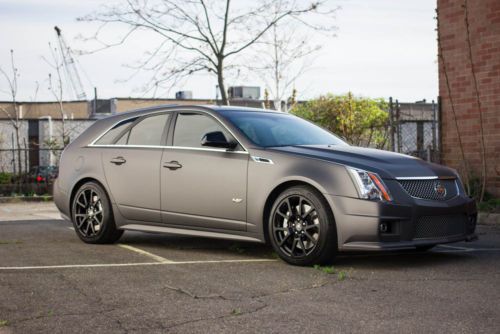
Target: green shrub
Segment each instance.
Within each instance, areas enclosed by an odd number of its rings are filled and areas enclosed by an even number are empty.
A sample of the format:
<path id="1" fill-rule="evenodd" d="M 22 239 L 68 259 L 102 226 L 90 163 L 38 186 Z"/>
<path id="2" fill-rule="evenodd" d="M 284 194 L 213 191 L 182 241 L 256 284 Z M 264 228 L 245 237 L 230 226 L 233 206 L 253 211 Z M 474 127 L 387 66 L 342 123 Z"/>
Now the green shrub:
<path id="1" fill-rule="evenodd" d="M 359 146 L 368 146 L 380 148 L 385 148 L 388 143 L 389 125 L 388 104 L 382 99 L 374 99 L 355 96 L 351 93 L 343 95 L 338 95 L 328 94 L 299 105 L 292 109 L 291 113 L 309 120 L 346 139 L 349 143 Z"/>
<path id="2" fill-rule="evenodd" d="M 12 173 L 0 172 L 0 184 L 8 184 L 12 183 Z"/>

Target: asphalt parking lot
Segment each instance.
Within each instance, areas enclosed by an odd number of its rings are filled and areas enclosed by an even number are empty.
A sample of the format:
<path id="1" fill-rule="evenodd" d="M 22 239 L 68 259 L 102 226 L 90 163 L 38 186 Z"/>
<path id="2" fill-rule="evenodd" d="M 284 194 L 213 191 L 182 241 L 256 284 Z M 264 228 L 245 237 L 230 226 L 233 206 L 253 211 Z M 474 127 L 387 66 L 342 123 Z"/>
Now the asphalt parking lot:
<path id="1" fill-rule="evenodd" d="M 271 249 L 264 245 L 207 239 L 127 232 L 117 245 L 86 245 L 79 240 L 68 222 L 51 218 L 51 213 L 33 208 L 18 220 L 0 220 L 0 333 L 87 333 L 258 333 L 407 332 L 500 333 L 500 226 L 479 226 L 479 241 L 441 246 L 427 253 L 404 252 L 383 254 L 358 254 L 339 257 L 333 268 L 304 268 L 290 266 L 276 259 Z"/>

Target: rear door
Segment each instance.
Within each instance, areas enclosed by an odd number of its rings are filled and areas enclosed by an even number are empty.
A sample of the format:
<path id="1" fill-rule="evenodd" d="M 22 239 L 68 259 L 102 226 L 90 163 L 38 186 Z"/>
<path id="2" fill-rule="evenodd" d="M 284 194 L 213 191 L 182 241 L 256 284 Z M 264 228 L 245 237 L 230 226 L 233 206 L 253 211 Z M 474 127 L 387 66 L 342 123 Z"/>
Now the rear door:
<path id="1" fill-rule="evenodd" d="M 171 114 L 164 112 L 146 116 L 136 120 L 123 132 L 115 139 L 113 144 L 106 147 L 102 152 L 102 161 L 107 182 L 112 196 L 117 205 L 120 212 L 126 219 L 140 221 L 161 222 L 160 205 L 160 164 L 166 137 L 166 128 Z"/>
<path id="2" fill-rule="evenodd" d="M 161 173 L 162 190 L 161 203 L 163 222 L 170 225 L 196 226 L 211 229 L 246 230 L 246 197 L 248 154 L 240 145 L 234 150 L 229 151 L 225 149 L 202 147 L 201 142 L 202 138 L 207 132 L 220 131 L 229 139 L 234 139 L 227 129 L 217 120 L 209 114 L 198 112 L 178 112 L 175 123 L 172 141 L 172 146 L 167 146 L 163 155 Z"/>

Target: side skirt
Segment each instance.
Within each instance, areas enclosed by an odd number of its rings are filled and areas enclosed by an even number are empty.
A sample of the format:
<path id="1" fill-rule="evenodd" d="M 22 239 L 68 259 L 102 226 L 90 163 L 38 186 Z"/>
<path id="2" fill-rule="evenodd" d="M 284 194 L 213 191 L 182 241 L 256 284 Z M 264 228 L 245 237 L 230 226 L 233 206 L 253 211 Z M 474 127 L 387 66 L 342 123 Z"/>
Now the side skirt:
<path id="1" fill-rule="evenodd" d="M 147 232 L 167 233 L 181 235 L 191 236 L 212 238 L 233 240 L 255 242 L 263 243 L 263 241 L 257 238 L 226 233 L 210 232 L 211 231 L 194 230 L 168 227 L 151 225 L 133 224 L 126 224 L 119 227 L 120 229 Z"/>

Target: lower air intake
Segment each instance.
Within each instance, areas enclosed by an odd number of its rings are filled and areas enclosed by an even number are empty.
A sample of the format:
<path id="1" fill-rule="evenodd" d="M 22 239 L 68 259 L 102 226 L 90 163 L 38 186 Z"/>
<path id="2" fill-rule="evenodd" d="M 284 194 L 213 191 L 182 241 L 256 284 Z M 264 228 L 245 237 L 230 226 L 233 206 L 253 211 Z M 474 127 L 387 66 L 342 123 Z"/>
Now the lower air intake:
<path id="1" fill-rule="evenodd" d="M 450 237 L 462 235 L 466 235 L 466 229 L 467 219 L 466 215 L 447 215 L 445 216 L 424 216 L 419 218 L 416 224 L 415 229 L 414 239 L 428 239 Z"/>

